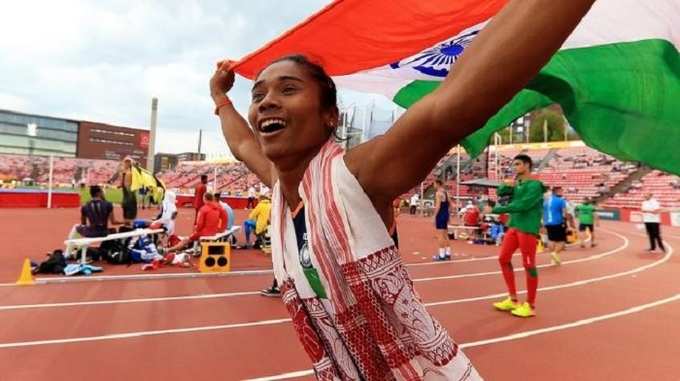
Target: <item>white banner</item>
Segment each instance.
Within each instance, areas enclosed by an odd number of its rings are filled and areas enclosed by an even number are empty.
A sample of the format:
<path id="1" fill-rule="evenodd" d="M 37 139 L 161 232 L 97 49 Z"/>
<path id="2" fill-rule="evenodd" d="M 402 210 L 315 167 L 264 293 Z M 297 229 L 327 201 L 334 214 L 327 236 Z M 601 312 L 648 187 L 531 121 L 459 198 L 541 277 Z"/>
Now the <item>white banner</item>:
<path id="1" fill-rule="evenodd" d="M 680 212 L 671 212 L 670 215 L 671 225 L 674 226 L 680 226 Z"/>

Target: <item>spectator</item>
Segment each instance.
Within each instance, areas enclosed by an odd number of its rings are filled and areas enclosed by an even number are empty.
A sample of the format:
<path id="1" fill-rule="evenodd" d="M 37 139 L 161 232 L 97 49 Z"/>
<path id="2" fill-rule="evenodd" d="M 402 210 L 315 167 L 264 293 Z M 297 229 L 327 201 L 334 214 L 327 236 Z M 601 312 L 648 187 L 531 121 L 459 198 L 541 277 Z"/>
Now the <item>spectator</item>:
<path id="1" fill-rule="evenodd" d="M 267 195 L 261 195 L 257 205 L 251 212 L 247 220 L 243 224 L 243 228 L 246 242 L 245 245 L 246 248 L 252 247 L 250 240 L 250 234 L 254 232 L 256 236 L 260 236 L 266 232 L 270 221 L 271 207 L 271 203 Z"/>
<path id="2" fill-rule="evenodd" d="M 197 241 L 200 237 L 213 236 L 225 230 L 227 225 L 227 215 L 225 211 L 215 200 L 213 194 L 205 192 L 203 201 L 204 201 L 203 205 L 199 211 L 197 217 L 197 221 L 192 234 L 181 241 L 176 245 L 168 248 L 167 252 L 177 251 L 187 247 L 191 243 Z"/>
<path id="3" fill-rule="evenodd" d="M 246 209 L 253 209 L 255 206 L 255 194 L 256 196 L 255 188 L 252 186 L 251 185 L 248 189 L 247 194 L 248 200 Z"/>
<path id="4" fill-rule="evenodd" d="M 123 210 L 123 215 L 126 225 L 130 225 L 137 215 L 137 202 L 136 197 L 131 188 L 133 175 L 132 174 L 132 170 L 133 162 L 132 158 L 128 156 L 123 159 L 122 168 L 120 173 L 121 179 L 121 185 L 123 196 L 121 206 Z"/>
<path id="5" fill-rule="evenodd" d="M 74 225 L 67 239 L 73 239 L 78 234 L 83 237 L 103 237 L 109 235 L 109 229 L 108 224 L 115 225 L 121 225 L 123 222 L 116 220 L 113 211 L 113 204 L 104 199 L 102 188 L 96 185 L 90 187 L 91 200 L 81 207 L 81 223 L 78 225 Z M 65 257 L 71 257 L 71 245 L 66 246 Z"/>
<path id="6" fill-rule="evenodd" d="M 208 176 L 204 174 L 200 176 L 200 182 L 195 188 L 193 206 L 195 210 L 195 218 L 194 222 L 196 222 L 200 210 L 204 204 L 204 195 L 206 194 L 207 190 Z"/>
<path id="7" fill-rule="evenodd" d="M 473 203 L 469 202 L 467 208 L 466 206 L 463 219 L 465 226 L 480 226 L 480 211 L 478 207 Z"/>
<path id="8" fill-rule="evenodd" d="M 641 209 L 643 213 L 643 219 L 650 243 L 650 248 L 646 251 L 651 252 L 656 251 L 656 244 L 658 243 L 659 248 L 665 253 L 666 251 L 660 233 L 660 214 L 662 210 L 658 202 L 651 193 L 645 193 L 645 200 L 642 204 Z"/>
<path id="9" fill-rule="evenodd" d="M 409 204 L 409 212 L 411 215 L 415 215 L 417 211 L 419 204 L 419 196 L 416 192 L 411 196 Z"/>
<path id="10" fill-rule="evenodd" d="M 147 187 L 143 187 L 138 190 L 138 194 L 140 198 L 141 203 L 141 207 L 142 209 L 146 209 L 147 200 L 147 196 L 150 192 L 148 188 Z"/>
<path id="11" fill-rule="evenodd" d="M 227 228 L 227 229 L 231 229 L 233 226 L 235 222 L 235 215 L 233 210 L 229 204 L 225 201 L 222 201 L 221 196 L 222 195 L 218 192 L 219 193 L 215 193 L 215 199 L 225 211 L 228 217 Z"/>
<path id="12" fill-rule="evenodd" d="M 168 236 L 174 235 L 175 231 L 175 222 L 177 214 L 176 199 L 176 194 L 171 191 L 166 191 L 164 197 L 162 204 L 161 211 L 160 215 L 151 223 L 150 228 L 155 229 L 160 228 L 161 226 L 165 228 Z"/>

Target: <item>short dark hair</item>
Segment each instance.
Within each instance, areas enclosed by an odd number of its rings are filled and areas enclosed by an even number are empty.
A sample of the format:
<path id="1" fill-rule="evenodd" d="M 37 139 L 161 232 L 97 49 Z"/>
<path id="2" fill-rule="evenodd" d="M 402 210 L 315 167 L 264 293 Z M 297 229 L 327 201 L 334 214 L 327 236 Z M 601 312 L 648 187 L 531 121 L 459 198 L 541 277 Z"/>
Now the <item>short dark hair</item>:
<path id="1" fill-rule="evenodd" d="M 555 191 L 558 191 L 564 189 L 560 186 L 554 186 L 552 189 L 553 193 Z"/>
<path id="2" fill-rule="evenodd" d="M 208 201 L 214 201 L 214 195 L 212 193 L 208 192 L 207 191 L 204 195 L 205 200 Z"/>
<path id="3" fill-rule="evenodd" d="M 102 194 L 102 188 L 98 185 L 93 185 L 89 187 L 89 192 L 91 196 L 92 197 L 96 197 Z"/>
<path id="4" fill-rule="evenodd" d="M 207 183 L 208 179 L 208 175 L 204 174 L 200 177 L 201 182 L 206 183 Z"/>
<path id="5" fill-rule="evenodd" d="M 529 165 L 530 169 L 534 168 L 533 167 L 533 162 L 530 156 L 529 156 L 525 154 L 517 154 L 513 159 L 513 161 L 518 160 L 523 162 L 524 163 Z"/>
<path id="6" fill-rule="evenodd" d="M 436 179 L 435 182 L 436 184 L 441 186 L 443 185 L 443 181 L 440 179 Z"/>
<path id="7" fill-rule="evenodd" d="M 337 89 L 335 84 L 331 77 L 326 73 L 322 66 L 317 63 L 313 62 L 305 56 L 300 54 L 293 54 L 284 56 L 273 61 L 267 66 L 269 66 L 275 63 L 286 61 L 290 61 L 302 66 L 317 83 L 320 89 L 321 97 L 321 106 L 325 109 L 337 107 Z M 258 78 L 261 71 L 257 76 Z"/>
<path id="8" fill-rule="evenodd" d="M 219 192 L 215 192 L 214 195 L 214 197 L 216 201 L 220 201 L 221 199 L 221 193 Z"/>

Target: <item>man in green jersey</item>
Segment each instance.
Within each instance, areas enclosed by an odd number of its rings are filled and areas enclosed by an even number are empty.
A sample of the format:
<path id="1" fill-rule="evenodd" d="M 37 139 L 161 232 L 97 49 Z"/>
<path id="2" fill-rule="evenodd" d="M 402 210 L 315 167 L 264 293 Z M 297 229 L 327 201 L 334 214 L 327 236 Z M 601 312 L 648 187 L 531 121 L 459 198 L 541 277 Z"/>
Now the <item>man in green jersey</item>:
<path id="1" fill-rule="evenodd" d="M 585 242 L 589 233 L 590 236 L 590 246 L 591 248 L 595 246 L 594 226 L 599 224 L 599 220 L 597 214 L 595 213 L 596 207 L 591 198 L 587 198 L 584 203 L 579 205 L 575 208 L 576 216 L 579 221 L 579 234 L 580 244 L 582 248 L 585 247 Z"/>

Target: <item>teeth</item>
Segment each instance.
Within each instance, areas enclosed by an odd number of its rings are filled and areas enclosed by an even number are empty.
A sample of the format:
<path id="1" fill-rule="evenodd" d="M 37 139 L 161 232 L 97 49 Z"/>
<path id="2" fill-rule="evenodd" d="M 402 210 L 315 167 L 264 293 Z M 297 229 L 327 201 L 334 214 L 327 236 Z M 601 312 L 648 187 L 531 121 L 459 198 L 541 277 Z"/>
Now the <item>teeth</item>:
<path id="1" fill-rule="evenodd" d="M 273 124 L 280 124 L 285 127 L 285 121 L 281 119 L 270 119 L 266 120 L 260 124 L 260 129 L 263 129 Z"/>

